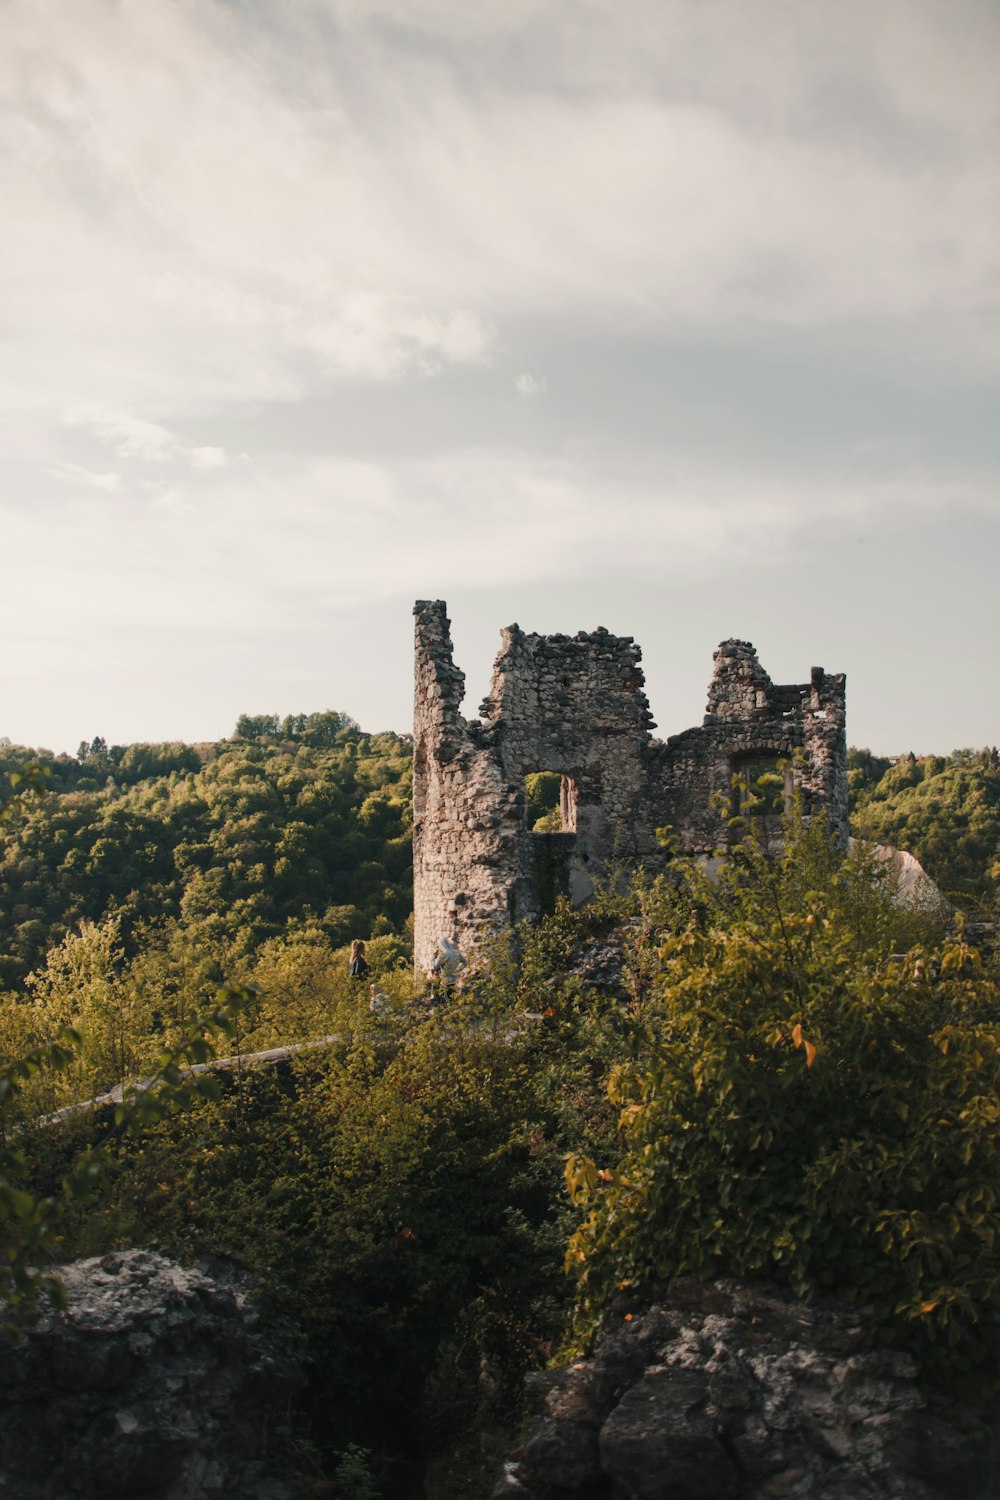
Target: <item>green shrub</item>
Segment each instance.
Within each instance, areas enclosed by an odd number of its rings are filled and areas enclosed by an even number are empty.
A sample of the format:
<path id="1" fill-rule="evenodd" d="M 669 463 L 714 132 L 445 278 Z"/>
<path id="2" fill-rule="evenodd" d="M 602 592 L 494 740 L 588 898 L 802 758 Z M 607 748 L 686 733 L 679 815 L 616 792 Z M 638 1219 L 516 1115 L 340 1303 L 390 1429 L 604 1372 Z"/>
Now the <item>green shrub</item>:
<path id="1" fill-rule="evenodd" d="M 714 886 L 692 869 L 679 881 L 689 918 L 664 934 L 655 985 L 660 1000 L 641 1055 L 616 1068 L 610 1087 L 624 1141 L 620 1160 L 602 1170 L 586 1155 L 571 1156 L 566 1175 L 573 1201 L 588 1212 L 568 1245 L 567 1266 L 577 1280 L 577 1337 L 586 1337 L 620 1284 L 685 1274 L 776 1278 L 804 1298 L 827 1292 L 874 1305 L 900 1336 L 955 1368 L 990 1356 L 1000 1305 L 1000 987 L 977 953 L 957 939 L 892 959 L 885 940 L 890 928 L 876 871 L 840 855 L 815 829 L 791 828 L 782 858 L 772 861 L 748 839 Z"/>
<path id="2" fill-rule="evenodd" d="M 339 1454 L 333 1476 L 338 1500 L 379 1500 L 379 1493 L 371 1472 L 371 1455 L 368 1450 L 350 1443 L 345 1450 Z"/>
<path id="3" fill-rule="evenodd" d="M 516 1398 L 525 1364 L 545 1361 L 565 1317 L 560 1259 L 566 1236 L 559 1191 L 564 1141 L 556 1140 L 555 1112 L 533 1097 L 528 1038 L 507 1039 L 511 1018 L 472 998 L 431 1015 L 396 999 L 388 973 L 392 1010 L 373 1018 L 365 986 L 351 988 L 329 1017 L 336 1044 L 301 1056 L 280 1069 L 250 1067 L 221 1077 L 222 1097 L 164 1121 L 137 1143 L 122 1143 L 101 1203 L 82 1206 L 66 1221 L 63 1254 L 98 1253 L 122 1243 L 157 1243 L 181 1257 L 218 1253 L 236 1258 L 269 1291 L 272 1310 L 300 1330 L 312 1377 L 306 1420 L 321 1450 L 343 1454 L 351 1442 L 416 1463 L 449 1432 Z"/>

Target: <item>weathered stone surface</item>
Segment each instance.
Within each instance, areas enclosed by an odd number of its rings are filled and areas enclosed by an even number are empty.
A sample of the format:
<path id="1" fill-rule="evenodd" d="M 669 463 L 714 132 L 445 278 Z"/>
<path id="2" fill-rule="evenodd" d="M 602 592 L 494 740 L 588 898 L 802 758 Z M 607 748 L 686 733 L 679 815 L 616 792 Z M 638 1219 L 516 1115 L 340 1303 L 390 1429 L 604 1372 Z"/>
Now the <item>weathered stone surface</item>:
<path id="1" fill-rule="evenodd" d="M 951 913 L 952 908 L 940 889 L 910 852 L 887 845 L 872 845 L 870 850 L 883 867 L 894 903 L 902 908 L 925 913 L 930 917 L 945 918 Z M 849 845 L 854 846 L 856 841 L 849 839 Z"/>
<path id="2" fill-rule="evenodd" d="M 642 1372 L 659 1358 L 659 1352 L 681 1333 L 682 1324 L 665 1314 L 661 1308 L 652 1307 L 642 1317 L 622 1323 L 617 1329 L 606 1330 L 600 1346 L 600 1359 L 584 1365 L 584 1369 L 589 1369 L 591 1384 L 600 1413 L 606 1415 Z"/>
<path id="3" fill-rule="evenodd" d="M 957 1498 L 974 1495 L 979 1487 L 979 1478 L 974 1454 L 968 1442 L 950 1426 L 926 1411 L 910 1410 L 870 1419 L 869 1428 L 882 1427 L 881 1437 L 887 1455 L 902 1471 L 938 1488 L 941 1492 Z"/>
<path id="4" fill-rule="evenodd" d="M 600 1431 L 599 1448 L 602 1468 L 615 1484 L 639 1500 L 726 1500 L 738 1490 L 738 1475 L 731 1458 L 722 1445 L 709 1398 L 708 1379 L 701 1371 L 659 1367 L 648 1370 L 618 1403 Z"/>
<path id="5" fill-rule="evenodd" d="M 15 1500 L 85 1500 L 141 1496 L 148 1500 L 292 1500 L 293 1491 L 262 1463 L 270 1409 L 299 1379 L 294 1368 L 269 1350 L 256 1328 L 257 1317 L 249 1290 L 237 1277 L 182 1268 L 154 1251 L 118 1252 L 59 1268 L 69 1299 L 65 1315 L 48 1314 L 19 1344 L 0 1347 L 0 1495 Z"/>
<path id="6" fill-rule="evenodd" d="M 669 860 L 656 829 L 669 826 L 677 851 L 706 858 L 726 845 L 733 773 L 786 759 L 786 792 L 799 791 L 806 814 L 825 808 L 833 833 L 847 838 L 845 678 L 814 668 L 807 685 L 773 685 L 748 642 L 729 640 L 717 649 L 704 724 L 663 741 L 654 740 L 637 645 L 602 629 L 574 636 L 525 634 L 516 624 L 505 630 L 480 720 L 466 721 L 460 712 L 465 676 L 453 663 L 449 621 L 442 601 L 419 601 L 415 607 L 414 832 L 415 961 L 419 971 L 429 969 L 439 938 L 446 937 L 468 954 L 485 936 L 515 919 L 538 916 L 560 893 L 582 902 L 615 862 L 656 872 Z M 524 777 L 541 769 L 560 773 L 562 832 L 536 834 L 528 827 Z"/>
<path id="7" fill-rule="evenodd" d="M 537 1417 L 516 1460 L 510 1462 L 496 1493 L 525 1500 L 588 1500 L 601 1494 L 624 1500 L 953 1500 L 996 1500 L 1000 1485 L 970 1438 L 924 1406 L 911 1357 L 876 1346 L 863 1314 L 839 1304 L 803 1305 L 774 1288 L 683 1280 L 670 1283 L 652 1306 L 612 1314 L 590 1360 L 529 1378 L 529 1404 Z M 597 1473 L 581 1463 L 587 1427 L 597 1440 Z M 573 1456 L 562 1468 L 561 1453 Z"/>
<path id="8" fill-rule="evenodd" d="M 525 1450 L 524 1459 L 536 1480 L 544 1485 L 566 1488 L 585 1489 L 600 1479 L 601 1467 L 598 1455 L 598 1436 L 593 1426 L 579 1421 L 550 1419 L 537 1423 Z"/>
<path id="9" fill-rule="evenodd" d="M 570 1421 L 596 1421 L 602 1409 L 594 1388 L 593 1372 L 587 1364 L 580 1364 L 550 1371 L 531 1372 L 526 1379 L 526 1388 L 530 1406 L 539 1415 Z"/>

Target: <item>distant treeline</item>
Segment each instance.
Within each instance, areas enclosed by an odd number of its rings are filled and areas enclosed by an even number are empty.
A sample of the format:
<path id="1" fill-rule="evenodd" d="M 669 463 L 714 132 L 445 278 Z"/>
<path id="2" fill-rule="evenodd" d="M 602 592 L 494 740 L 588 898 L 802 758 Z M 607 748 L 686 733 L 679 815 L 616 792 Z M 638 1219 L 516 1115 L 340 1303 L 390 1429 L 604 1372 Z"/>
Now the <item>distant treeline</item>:
<path id="1" fill-rule="evenodd" d="M 82 742 L 75 757 L 0 743 L 0 802 L 10 794 L 8 773 L 36 763 L 45 768 L 47 795 L 26 797 L 15 819 L 0 834 L 0 990 L 18 990 L 28 972 L 84 920 L 98 922 L 113 914 L 127 944 L 142 925 L 170 920 L 190 929 L 209 922 L 215 935 L 251 949 L 285 931 L 290 923 L 308 923 L 336 948 L 356 935 L 403 934 L 412 909 L 411 822 L 411 742 L 393 733 L 366 734 L 343 712 L 240 716 L 233 737 L 223 742 L 110 745 L 101 737 Z M 854 833 L 913 852 L 949 898 L 976 916 L 994 912 L 1000 883 L 1000 758 L 996 748 L 890 761 L 862 748 L 848 752 Z"/>
<path id="2" fill-rule="evenodd" d="M 48 792 L 26 797 L 0 837 L 0 989 L 16 989 L 49 949 L 85 920 L 98 921 L 113 913 L 127 942 L 142 924 L 172 919 L 190 927 L 210 921 L 217 937 L 240 935 L 243 944 L 257 945 L 284 930 L 290 921 L 309 921 L 338 946 L 353 936 L 402 931 L 412 910 L 410 744 L 392 733 L 367 735 L 345 714 L 329 712 L 286 717 L 241 715 L 233 739 L 217 743 L 109 745 L 100 737 L 82 743 L 75 758 L 0 743 L 0 800 L 9 796 L 9 772 L 40 763 Z"/>

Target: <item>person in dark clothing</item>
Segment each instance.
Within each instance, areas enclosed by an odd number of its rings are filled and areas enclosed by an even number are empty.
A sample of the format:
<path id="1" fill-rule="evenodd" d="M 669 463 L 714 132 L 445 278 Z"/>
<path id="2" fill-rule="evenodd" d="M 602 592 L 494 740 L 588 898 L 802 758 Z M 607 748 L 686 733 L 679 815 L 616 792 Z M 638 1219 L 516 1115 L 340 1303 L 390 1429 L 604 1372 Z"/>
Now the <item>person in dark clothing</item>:
<path id="1" fill-rule="evenodd" d="M 349 974 L 352 979 L 361 980 L 366 979 L 370 972 L 370 967 L 365 956 L 365 950 L 366 946 L 364 940 L 353 940 L 351 948 L 351 954 L 349 968 Z"/>

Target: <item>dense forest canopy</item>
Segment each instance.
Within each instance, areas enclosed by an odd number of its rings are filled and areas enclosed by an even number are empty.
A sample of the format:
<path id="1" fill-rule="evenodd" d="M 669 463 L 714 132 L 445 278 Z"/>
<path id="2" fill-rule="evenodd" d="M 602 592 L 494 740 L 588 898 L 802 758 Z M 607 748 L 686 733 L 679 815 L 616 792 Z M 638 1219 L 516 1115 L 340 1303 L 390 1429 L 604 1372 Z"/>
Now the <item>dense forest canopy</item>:
<path id="1" fill-rule="evenodd" d="M 894 761 L 874 756 L 867 749 L 849 751 L 849 774 L 853 831 L 859 837 L 912 852 L 956 907 L 974 915 L 989 916 L 994 912 L 1000 881 L 1000 758 L 996 747 L 979 750 L 959 750 L 948 756 L 903 756 Z"/>
<path id="2" fill-rule="evenodd" d="M 0 744 L 0 781 L 6 790 L 9 772 L 37 762 L 46 774 L 47 795 L 25 798 L 0 838 L 0 989 L 21 987 L 26 975 L 80 923 L 114 915 L 127 947 L 142 924 L 175 921 L 192 930 L 210 922 L 216 935 L 256 947 L 297 921 L 314 924 L 338 947 L 354 936 L 403 931 L 411 908 L 410 745 L 396 734 L 364 734 L 348 716 L 329 712 L 286 717 L 241 715 L 234 738 L 218 743 L 109 746 L 100 737 L 81 745 L 77 758 Z"/>
<path id="3" fill-rule="evenodd" d="M 232 739 L 218 743 L 110 746 L 100 737 L 81 743 L 76 758 L 0 744 L 0 783 L 37 765 L 47 791 L 20 795 L 0 829 L 0 1051 L 12 1055 L 64 1023 L 79 1026 L 87 1038 L 82 1053 L 51 1095 L 52 1106 L 99 1091 L 153 1068 L 161 1045 L 174 1045 L 220 983 L 250 984 L 261 997 L 242 1023 L 240 1045 L 251 1050 L 325 1035 L 331 1009 L 343 999 L 348 944 L 356 935 L 368 939 L 380 982 L 399 993 L 409 964 L 412 887 L 411 743 L 395 734 L 366 735 L 345 713 L 240 716 Z M 973 917 L 994 915 L 1000 872 L 1000 769 L 996 750 L 891 761 L 854 749 L 849 756 L 854 829 L 863 839 L 911 850 L 958 908 Z M 529 815 L 539 828 L 558 817 L 559 776 L 541 772 L 527 784 Z"/>

